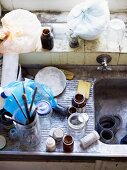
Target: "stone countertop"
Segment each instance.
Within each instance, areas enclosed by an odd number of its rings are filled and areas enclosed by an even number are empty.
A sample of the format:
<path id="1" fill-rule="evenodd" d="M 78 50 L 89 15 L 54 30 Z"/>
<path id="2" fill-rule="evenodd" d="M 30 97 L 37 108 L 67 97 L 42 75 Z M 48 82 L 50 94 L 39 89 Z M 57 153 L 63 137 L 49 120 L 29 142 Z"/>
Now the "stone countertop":
<path id="1" fill-rule="evenodd" d="M 72 65 L 97 65 L 96 58 L 99 55 L 105 53 L 111 55 L 112 59 L 112 60 L 109 65 L 127 65 L 127 58 L 126 60 L 127 54 L 126 56 L 127 50 L 127 35 L 126 37 L 127 27 L 126 29 L 122 43 L 121 48 L 117 48 L 113 49 L 108 46 L 107 45 L 108 41 L 107 40 L 107 31 L 104 31 L 96 40 L 90 41 L 79 39 L 79 47 L 75 48 L 70 48 L 69 43 L 69 41 L 66 34 L 67 29 L 66 25 L 68 12 L 54 13 L 47 13 L 43 12 L 41 13 L 35 13 L 42 24 L 42 28 L 44 26 L 50 26 L 53 28 L 54 40 L 54 48 L 50 51 L 42 49 L 38 52 L 34 52 L 25 54 L 20 54 L 20 63 L 23 64 L 33 64 L 56 65 L 61 64 Z M 126 12 L 122 12 L 116 13 L 118 12 L 114 13 L 111 13 L 111 19 L 114 18 L 118 18 L 124 21 L 127 26 L 127 14 Z"/>
<path id="2" fill-rule="evenodd" d="M 67 16 L 69 12 L 35 12 L 42 25 L 42 27 L 46 26 L 50 26 L 53 28 L 54 40 L 54 48 L 50 51 L 42 49 L 38 52 L 25 53 L 21 54 L 20 53 L 20 58 L 19 63 L 22 64 L 35 64 L 54 65 L 63 64 L 70 65 L 74 64 L 81 65 L 95 65 L 97 64 L 96 59 L 97 56 L 103 53 L 105 53 L 111 55 L 112 59 L 110 65 L 127 65 L 127 58 L 126 60 L 127 54 L 127 27 L 126 28 L 125 35 L 122 43 L 121 48 L 119 48 L 113 49 L 107 46 L 107 40 L 106 36 L 107 32 L 105 31 L 95 40 L 91 41 L 87 41 L 80 39 L 79 40 L 79 47 L 75 48 L 70 48 L 69 43 L 69 41 L 66 34 L 67 28 L 66 29 Z M 124 21 L 127 26 L 127 23 L 127 12 L 113 12 L 115 13 L 111 13 L 111 19 L 114 18 L 118 18 Z"/>
<path id="3" fill-rule="evenodd" d="M 49 25 L 51 25 L 53 28 L 56 42 L 55 43 L 56 47 L 55 45 L 51 52 L 57 52 L 57 49 L 59 53 L 60 51 L 65 52 L 70 51 L 81 52 L 111 52 L 126 53 L 127 51 L 127 38 L 126 34 L 125 34 L 120 50 L 119 48 L 113 49 L 109 47 L 107 47 L 107 39 L 106 37 L 107 31 L 104 31 L 96 40 L 90 41 L 81 41 L 80 39 L 80 45 L 78 48 L 74 49 L 69 48 L 68 44 L 68 40 L 66 34 L 66 23 L 68 12 L 64 12 L 60 13 L 35 13 L 42 24 L 42 26 Z M 115 12 L 117 13 L 111 13 L 111 19 L 116 18 L 123 20 L 126 25 L 127 25 L 127 13 L 123 12 L 125 13 L 119 12 L 120 13 Z M 127 32 L 127 27 L 126 30 Z M 114 38 L 113 36 L 112 39 Z"/>
<path id="4" fill-rule="evenodd" d="M 54 42 L 54 47 L 50 52 L 90 52 L 106 52 L 111 53 L 109 52 L 123 53 L 127 53 L 127 26 L 126 28 L 125 35 L 122 42 L 121 49 L 118 48 L 114 49 L 107 47 L 107 41 L 106 37 L 107 31 L 104 31 L 96 40 L 90 41 L 86 41 L 79 39 L 80 44 L 78 48 L 70 48 L 69 46 L 68 39 L 66 33 L 67 29 L 66 25 L 67 21 L 67 15 L 70 13 L 68 12 L 34 12 L 34 13 L 38 18 L 42 25 L 42 27 L 47 26 L 51 26 L 53 29 L 54 38 L 55 44 Z M 123 20 L 126 25 L 127 25 L 127 12 L 112 12 L 111 15 L 111 19 L 116 18 Z M 43 52 L 47 52 L 49 51 L 45 50 L 42 49 Z"/>

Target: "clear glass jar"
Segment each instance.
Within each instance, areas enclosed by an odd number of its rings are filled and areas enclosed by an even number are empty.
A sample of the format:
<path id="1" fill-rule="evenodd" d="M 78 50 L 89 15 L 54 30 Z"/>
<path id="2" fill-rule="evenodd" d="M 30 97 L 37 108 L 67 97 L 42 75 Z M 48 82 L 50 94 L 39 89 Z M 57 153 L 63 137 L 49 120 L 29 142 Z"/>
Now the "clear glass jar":
<path id="1" fill-rule="evenodd" d="M 69 116 L 68 121 L 68 134 L 72 136 L 75 140 L 78 140 L 82 138 L 82 136 L 83 138 L 85 134 L 86 124 L 87 122 L 85 120 L 83 115 L 79 113 L 73 113 L 73 114 Z"/>
<path id="2" fill-rule="evenodd" d="M 43 130 L 50 130 L 51 128 L 51 119 L 52 109 L 51 105 L 48 101 L 44 100 L 40 101 L 37 105 L 38 109 L 37 110 L 37 114 L 39 115 L 39 119 L 42 131 Z"/>
<path id="3" fill-rule="evenodd" d="M 16 122 L 15 126 L 19 137 L 20 143 L 21 146 L 27 148 L 31 148 L 37 146 L 40 142 L 40 128 L 38 119 L 38 115 L 37 114 L 33 122 L 29 124 L 25 125 L 17 124 Z"/>
<path id="4" fill-rule="evenodd" d="M 30 119 L 28 123 L 22 112 L 20 108 L 16 109 L 13 115 L 13 119 L 17 122 L 14 122 L 16 130 L 17 130 L 18 137 L 20 142 L 21 147 L 24 149 L 30 149 L 36 146 L 40 143 L 40 125 L 37 113 L 32 119 L 32 115 L 35 111 L 34 106 L 30 114 L 31 120 Z M 25 110 L 25 108 L 26 107 L 22 106 L 22 110 Z"/>

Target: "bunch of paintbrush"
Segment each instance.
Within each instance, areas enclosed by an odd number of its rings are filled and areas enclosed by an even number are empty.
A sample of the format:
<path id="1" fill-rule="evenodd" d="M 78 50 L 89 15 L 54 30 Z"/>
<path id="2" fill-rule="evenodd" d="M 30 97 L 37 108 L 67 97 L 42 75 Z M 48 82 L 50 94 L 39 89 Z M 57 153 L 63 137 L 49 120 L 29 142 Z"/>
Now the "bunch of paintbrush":
<path id="1" fill-rule="evenodd" d="M 24 104 L 25 112 L 24 111 L 21 105 L 16 97 L 12 92 L 12 94 L 16 102 L 20 109 L 26 120 L 26 125 L 31 123 L 35 119 L 37 108 L 34 109 L 32 113 L 31 113 L 35 98 L 37 91 L 37 87 L 35 87 L 34 92 L 32 98 L 32 102 L 31 100 L 30 108 L 28 105 L 26 93 L 25 87 L 23 81 L 22 83 L 23 87 L 23 91 L 22 98 Z M 19 122 L 19 124 L 23 124 L 21 123 Z"/>

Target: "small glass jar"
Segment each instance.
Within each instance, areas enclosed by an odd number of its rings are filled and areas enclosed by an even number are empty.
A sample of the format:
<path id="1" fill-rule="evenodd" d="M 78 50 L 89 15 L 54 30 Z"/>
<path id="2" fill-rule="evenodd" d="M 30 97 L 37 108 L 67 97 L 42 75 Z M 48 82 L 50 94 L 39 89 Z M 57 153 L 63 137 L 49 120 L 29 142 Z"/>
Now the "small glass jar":
<path id="1" fill-rule="evenodd" d="M 6 115 L 10 117 L 12 117 L 12 114 L 8 112 L 4 109 L 2 109 L 1 112 L 2 112 L 1 115 L 1 122 L 3 126 L 4 129 L 8 131 L 12 128 L 14 127 L 13 121 L 5 117 Z"/>
<path id="2" fill-rule="evenodd" d="M 78 93 L 72 98 L 72 106 L 74 106 L 75 107 L 77 112 L 80 113 L 84 113 L 85 111 L 86 102 L 85 98 L 82 94 Z"/>
<path id="3" fill-rule="evenodd" d="M 71 37 L 70 35 L 69 40 L 69 45 L 71 48 L 75 48 L 79 47 L 78 37 Z"/>
<path id="4" fill-rule="evenodd" d="M 73 136 L 67 135 L 66 134 L 63 138 L 63 151 L 66 152 L 72 152 L 74 148 L 74 141 L 72 137 Z"/>
<path id="5" fill-rule="evenodd" d="M 38 119 L 38 115 L 37 114 L 33 122 L 29 124 L 25 125 L 23 125 L 16 123 L 15 126 L 19 137 L 20 143 L 20 145 L 26 149 L 28 148 L 32 148 L 36 146 L 40 143 L 40 128 Z"/>
<path id="6" fill-rule="evenodd" d="M 51 31 L 49 30 L 51 29 L 45 28 L 44 28 L 42 32 L 41 39 L 42 47 L 45 49 L 51 50 L 53 48 L 54 44 L 53 35 Z"/>
<path id="7" fill-rule="evenodd" d="M 37 146 L 40 142 L 40 125 L 38 117 L 38 116 L 36 113 L 33 119 L 32 118 L 29 124 L 21 111 L 21 109 L 19 108 L 16 110 L 15 111 L 13 115 L 13 119 L 16 120 L 14 123 L 16 130 L 17 130 L 18 138 L 20 142 L 21 147 L 26 150 L 28 149 L 32 149 L 32 148 Z M 31 113 L 33 113 L 35 111 L 33 107 L 33 109 Z M 25 109 L 23 105 L 22 107 L 23 111 Z"/>
<path id="8" fill-rule="evenodd" d="M 51 128 L 51 119 L 52 109 L 51 105 L 48 101 L 44 100 L 40 101 L 37 105 L 37 109 L 38 107 L 37 112 L 38 116 L 39 114 L 39 119 L 42 131 L 43 130 L 50 130 Z"/>
<path id="9" fill-rule="evenodd" d="M 69 108 L 68 106 L 68 111 L 67 116 L 69 117 L 71 114 L 76 113 L 76 108 L 74 106 L 70 106 Z"/>
<path id="10" fill-rule="evenodd" d="M 73 113 L 73 114 L 69 116 L 68 121 L 68 134 L 72 136 L 75 140 L 78 140 L 82 138 L 82 136 L 83 138 L 85 134 L 86 124 L 87 122 L 85 120 L 83 115 L 78 113 Z"/>

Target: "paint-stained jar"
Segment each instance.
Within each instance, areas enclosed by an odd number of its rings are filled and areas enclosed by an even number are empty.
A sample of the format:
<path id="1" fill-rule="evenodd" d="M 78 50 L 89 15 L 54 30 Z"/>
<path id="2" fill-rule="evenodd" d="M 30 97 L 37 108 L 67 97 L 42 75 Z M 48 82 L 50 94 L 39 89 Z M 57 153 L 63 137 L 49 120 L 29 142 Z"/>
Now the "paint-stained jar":
<path id="1" fill-rule="evenodd" d="M 53 35 L 50 29 L 48 28 L 44 28 L 42 32 L 41 38 L 42 48 L 45 49 L 51 50 L 53 48 L 54 44 L 54 40 Z"/>

